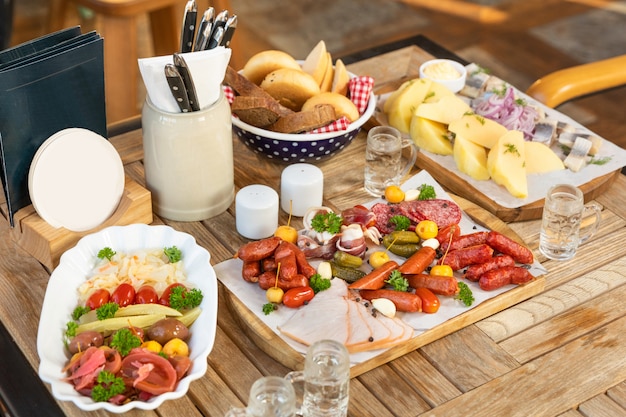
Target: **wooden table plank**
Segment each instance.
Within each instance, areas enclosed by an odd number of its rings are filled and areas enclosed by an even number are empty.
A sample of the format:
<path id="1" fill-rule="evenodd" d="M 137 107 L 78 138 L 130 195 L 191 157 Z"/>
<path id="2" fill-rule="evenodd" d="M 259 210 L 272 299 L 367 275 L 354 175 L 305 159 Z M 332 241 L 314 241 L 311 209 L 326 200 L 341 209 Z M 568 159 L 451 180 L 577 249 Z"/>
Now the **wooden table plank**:
<path id="1" fill-rule="evenodd" d="M 626 378 L 626 317 L 622 317 L 601 328 L 562 346 L 555 350 L 494 379 L 434 409 L 420 415 L 423 416 L 449 416 L 461 409 L 465 415 L 478 416 L 497 416 L 520 417 L 546 415 L 557 415 L 575 407 L 580 403 L 605 391 Z"/>
<path id="2" fill-rule="evenodd" d="M 609 417 L 626 416 L 626 410 L 622 408 L 611 399 L 611 398 L 604 394 L 601 394 L 579 404 L 578 410 L 584 415 L 590 417 Z"/>
<path id="3" fill-rule="evenodd" d="M 574 279 L 503 311 L 481 321 L 475 325 L 496 342 L 500 342 L 542 323 L 588 300 L 599 296 L 617 287 L 626 283 L 626 277 L 623 272 L 626 268 L 626 258 L 621 258 L 611 263 L 600 267 L 579 278 Z"/>

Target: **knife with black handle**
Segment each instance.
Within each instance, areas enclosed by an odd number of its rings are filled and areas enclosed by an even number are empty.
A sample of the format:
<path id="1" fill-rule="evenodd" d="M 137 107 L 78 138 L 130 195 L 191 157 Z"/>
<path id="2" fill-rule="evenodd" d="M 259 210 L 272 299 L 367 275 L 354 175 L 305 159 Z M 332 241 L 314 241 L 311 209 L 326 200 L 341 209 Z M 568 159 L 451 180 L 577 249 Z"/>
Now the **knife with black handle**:
<path id="1" fill-rule="evenodd" d="M 197 6 L 194 0 L 189 0 L 185 7 L 183 21 L 182 25 L 181 40 L 181 44 L 180 51 L 184 53 L 187 52 L 191 52 L 193 48 L 195 34 L 196 28 L 197 10 Z"/>
<path id="2" fill-rule="evenodd" d="M 172 64 L 166 64 L 164 70 L 165 74 L 170 90 L 178 105 L 182 113 L 184 113 L 192 111 L 192 108 L 189 102 L 185 85 L 182 77 L 177 68 Z"/>
<path id="3" fill-rule="evenodd" d="M 182 55 L 175 53 L 173 56 L 174 65 L 178 71 L 182 78 L 183 82 L 185 86 L 188 99 L 192 111 L 197 111 L 201 109 L 198 102 L 197 95 L 193 80 L 187 64 L 185 60 Z"/>
<path id="4" fill-rule="evenodd" d="M 216 16 L 209 42 L 207 49 L 212 49 L 220 45 L 225 31 L 225 25 L 229 18 L 229 14 L 228 10 L 224 10 Z"/>
<path id="5" fill-rule="evenodd" d="M 230 16 L 225 25 L 225 29 L 224 33 L 220 42 L 220 46 L 229 47 L 234 33 L 237 26 L 237 15 Z"/>
<path id="6" fill-rule="evenodd" d="M 201 51 L 207 49 L 215 18 L 215 12 L 213 7 L 209 7 L 204 13 L 201 21 L 198 26 L 198 30 L 193 50 L 196 51 Z"/>

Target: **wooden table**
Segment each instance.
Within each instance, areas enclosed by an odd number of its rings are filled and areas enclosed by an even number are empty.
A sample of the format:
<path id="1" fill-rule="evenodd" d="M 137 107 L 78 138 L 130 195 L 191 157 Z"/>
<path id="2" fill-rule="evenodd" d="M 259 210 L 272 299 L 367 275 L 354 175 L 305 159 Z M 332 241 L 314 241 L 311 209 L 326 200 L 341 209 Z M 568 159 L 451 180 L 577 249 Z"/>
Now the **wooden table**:
<path id="1" fill-rule="evenodd" d="M 595 200 L 604 206 L 600 229 L 595 237 L 581 248 L 573 260 L 566 262 L 547 261 L 537 252 L 539 220 L 510 223 L 509 227 L 525 240 L 548 271 L 545 290 L 536 296 L 477 322 L 363 374 L 351 380 L 349 416 L 427 416 L 618 416 L 626 413 L 626 244 L 626 177 L 621 174 L 605 193 Z M 220 287 L 220 300 L 216 341 L 208 360 L 208 372 L 203 378 L 192 383 L 188 395 L 178 400 L 165 402 L 156 412 L 129 412 L 130 416 L 223 416 L 230 406 L 244 406 L 253 381 L 264 375 L 283 375 L 290 370 L 262 352 L 244 333 L 224 302 L 224 289 Z M 40 309 L 50 273 L 11 240 L 7 222 L 0 219 L 0 318 L 29 364 L 37 370 L 36 335 Z M 325 175 L 325 204 L 340 210 L 369 199 L 362 186 L 365 133 L 361 132 L 354 142 L 333 159 L 319 164 Z M 211 252 L 214 265 L 229 258 L 245 240 L 235 232 L 234 204 L 227 212 L 202 222 L 185 223 L 156 220 L 193 235 L 199 243 Z M 234 139 L 236 189 L 255 183 L 263 183 L 278 190 L 282 165 L 269 162 Z M 121 154 L 129 176 L 144 185 L 141 132 L 136 130 L 112 138 L 112 142 Z M 389 64 L 402 62 L 402 51 L 350 65 L 351 72 L 374 75 L 378 88 L 384 88 L 388 80 L 397 80 L 394 72 L 406 70 Z M 86 415 L 71 403 L 57 404 L 68 417 Z M 32 399 L 24 392 L 22 402 L 46 401 L 41 395 Z M 42 405 L 38 415 L 58 415 Z M 3 357 L 3 374 L 8 365 Z M 288 218 L 281 212 L 281 224 Z M 415 56 L 415 47 L 410 47 L 411 56 Z M 101 412 L 88 415 L 107 415 Z"/>

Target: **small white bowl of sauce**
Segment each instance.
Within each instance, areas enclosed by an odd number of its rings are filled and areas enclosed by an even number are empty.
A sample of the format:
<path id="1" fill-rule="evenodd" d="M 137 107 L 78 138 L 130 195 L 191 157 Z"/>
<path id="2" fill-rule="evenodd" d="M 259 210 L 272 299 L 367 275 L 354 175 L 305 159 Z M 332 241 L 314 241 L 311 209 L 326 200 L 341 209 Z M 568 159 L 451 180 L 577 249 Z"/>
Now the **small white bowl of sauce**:
<path id="1" fill-rule="evenodd" d="M 420 78 L 425 78 L 439 83 L 445 86 L 455 93 L 459 92 L 465 84 L 467 73 L 466 69 L 461 63 L 447 59 L 435 59 L 424 62 L 419 69 Z"/>

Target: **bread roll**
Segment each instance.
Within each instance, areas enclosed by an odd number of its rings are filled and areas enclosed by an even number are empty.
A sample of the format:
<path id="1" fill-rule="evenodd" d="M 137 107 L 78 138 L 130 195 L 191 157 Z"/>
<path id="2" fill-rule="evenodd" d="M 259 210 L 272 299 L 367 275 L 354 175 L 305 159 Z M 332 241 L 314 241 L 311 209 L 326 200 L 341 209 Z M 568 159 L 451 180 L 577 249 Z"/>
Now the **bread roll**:
<path id="1" fill-rule="evenodd" d="M 325 93 L 321 93 L 308 99 L 302 107 L 302 111 L 310 110 L 311 109 L 318 105 L 325 104 L 331 104 L 335 110 L 337 118 L 344 116 L 348 118 L 352 122 L 356 121 L 360 116 L 360 115 L 356 106 L 350 99 L 345 96 L 337 93 L 327 92 Z"/>
<path id="2" fill-rule="evenodd" d="M 318 83 L 314 80 L 312 76 L 302 71 L 288 68 L 283 68 L 272 72 L 265 77 L 261 84 L 261 88 L 277 100 L 284 106 L 295 111 L 299 111 L 304 103 L 310 98 L 320 93 L 320 88 Z"/>
<path id="3" fill-rule="evenodd" d="M 249 80 L 258 85 L 260 85 L 264 78 L 270 73 L 275 70 L 283 68 L 289 68 L 297 70 L 301 70 L 300 66 L 292 56 L 282 51 L 276 50 L 266 50 L 256 54 L 249 59 L 242 70 L 242 74 Z"/>

